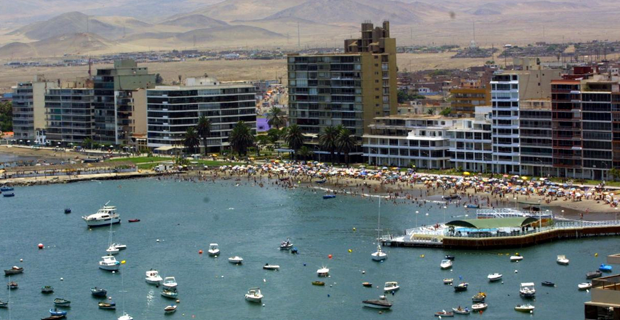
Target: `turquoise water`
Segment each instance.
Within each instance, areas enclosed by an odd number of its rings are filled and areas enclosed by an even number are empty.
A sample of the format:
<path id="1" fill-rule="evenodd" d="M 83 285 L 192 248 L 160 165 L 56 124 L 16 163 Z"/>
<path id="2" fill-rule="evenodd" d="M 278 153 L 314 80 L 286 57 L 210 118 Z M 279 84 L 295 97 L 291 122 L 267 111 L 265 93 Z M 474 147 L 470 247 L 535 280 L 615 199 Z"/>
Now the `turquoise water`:
<path id="1" fill-rule="evenodd" d="M 489 309 L 482 315 L 489 319 L 515 319 L 532 317 L 543 319 L 583 319 L 583 302 L 590 300 L 589 293 L 577 290 L 577 284 L 585 281 L 585 273 L 596 269 L 607 254 L 620 252 L 617 238 L 574 240 L 518 250 L 526 258 L 520 263 L 510 263 L 507 256 L 492 252 L 447 251 L 424 249 L 387 248 L 389 259 L 383 263 L 372 262 L 370 255 L 375 249 L 377 201 L 342 196 L 328 201 L 307 189 L 287 190 L 246 185 L 235 187 L 235 182 L 199 183 L 149 179 L 81 183 L 15 188 L 15 198 L 0 198 L 0 268 L 6 269 L 13 265 L 23 265 L 26 273 L 11 278 L 19 283 L 20 289 L 12 291 L 11 319 L 37 319 L 47 316 L 55 296 L 72 300 L 69 319 L 116 319 L 122 312 L 122 307 L 136 319 L 229 319 L 366 319 L 379 316 L 393 319 L 433 319 L 434 312 L 454 307 L 471 305 L 471 297 L 480 289 L 488 294 Z M 118 208 L 124 223 L 114 227 L 114 240 L 126 244 L 129 248 L 117 255 L 117 259 L 127 261 L 119 275 L 97 269 L 97 264 L 107 247 L 110 228 L 101 228 L 89 231 L 80 217 L 94 212 L 109 199 Z M 421 208 L 384 202 L 382 206 L 382 227 L 398 235 L 415 224 L 415 209 L 430 215 L 420 214 L 418 222 L 426 224 L 443 221 L 443 213 L 437 206 Z M 175 276 L 179 284 L 179 307 L 175 314 L 164 317 L 163 308 L 171 302 L 160 296 L 160 290 L 144 282 L 145 272 L 151 268 L 159 269 L 161 276 Z M 389 298 L 394 304 L 392 310 L 379 315 L 377 310 L 362 308 L 361 300 L 379 297 L 385 281 L 399 281 L 401 290 Z M 514 312 L 513 307 L 524 302 L 518 295 L 519 283 L 532 281 L 537 284 L 536 310 L 533 316 Z M 117 311 L 99 310 L 89 291 L 94 286 L 106 288 L 119 307 Z M 456 294 L 451 287 L 442 285 L 442 278 L 460 276 L 470 284 L 470 291 Z M 262 287 L 264 307 L 246 302 L 243 297 L 247 289 L 256 286 Z M 312 286 L 317 269 L 324 265 L 332 270 L 325 287 Z M 289 236 L 301 254 L 295 255 L 278 250 L 278 244 Z M 440 270 L 439 263 L 445 254 L 455 254 L 453 272 Z M 215 260 L 206 254 L 209 242 L 218 242 L 223 255 Z M 486 276 L 495 272 L 504 273 L 504 283 L 488 283 Z M 555 261 L 557 254 L 565 254 L 571 261 L 570 266 L 558 266 Z M 240 267 L 228 264 L 227 257 L 241 255 L 245 263 Z M 281 265 L 279 272 L 261 270 L 265 263 Z M 40 287 L 51 284 L 57 292 L 42 296 Z M 557 288 L 541 287 L 540 282 L 545 280 L 556 281 Z M 3 285 L 0 289 L 0 300 L 7 300 L 8 292 Z M 450 215 L 464 214 L 463 208 L 449 208 Z M 8 311 L 0 308 L 0 319 L 8 319 Z M 74 211 L 67 216 L 62 212 L 67 205 Z M 373 288 L 361 287 L 364 280 L 373 283 Z M 142 219 L 139 223 L 126 223 L 131 218 Z M 37 243 L 43 243 L 47 249 L 37 250 Z"/>

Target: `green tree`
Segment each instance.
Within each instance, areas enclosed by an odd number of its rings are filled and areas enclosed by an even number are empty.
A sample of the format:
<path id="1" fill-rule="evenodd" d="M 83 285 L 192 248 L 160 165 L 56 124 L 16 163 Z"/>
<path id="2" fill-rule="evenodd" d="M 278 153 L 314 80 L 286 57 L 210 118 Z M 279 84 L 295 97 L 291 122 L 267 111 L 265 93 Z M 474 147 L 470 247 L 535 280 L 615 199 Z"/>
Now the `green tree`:
<path id="1" fill-rule="evenodd" d="M 297 153 L 299 157 L 300 157 L 305 160 L 306 160 L 311 157 L 312 157 L 313 153 L 312 149 L 311 151 L 307 146 L 302 146 Z"/>
<path id="2" fill-rule="evenodd" d="M 93 149 L 93 145 L 94 141 L 90 138 L 85 138 L 82 143 L 82 147 L 84 148 Z"/>
<path id="3" fill-rule="evenodd" d="M 335 162 L 335 152 L 337 148 L 337 143 L 336 143 L 339 133 L 338 129 L 332 126 L 329 126 L 324 128 L 322 133 L 319 136 L 319 144 L 322 149 L 330 152 L 331 157 L 330 158 L 331 162 Z"/>
<path id="4" fill-rule="evenodd" d="M 3 132 L 9 132 L 13 131 L 12 114 L 12 104 L 9 100 L 9 102 L 0 102 L 0 131 Z"/>
<path id="5" fill-rule="evenodd" d="M 265 135 L 261 135 L 256 137 L 256 144 L 257 152 L 257 156 L 260 156 L 260 151 L 261 147 L 266 147 L 270 142 L 269 137 Z"/>
<path id="6" fill-rule="evenodd" d="M 189 127 L 186 132 L 185 134 L 184 145 L 187 149 L 190 154 L 195 154 L 198 147 L 200 143 L 199 136 L 195 128 L 193 127 Z"/>
<path id="7" fill-rule="evenodd" d="M 273 128 L 269 130 L 268 129 L 267 136 L 269 140 L 272 144 L 276 145 L 282 134 L 282 133 L 280 130 Z"/>
<path id="8" fill-rule="evenodd" d="M 443 109 L 439 114 L 443 116 L 447 116 L 451 114 L 452 110 L 452 108 L 450 107 L 446 107 L 448 108 Z"/>
<path id="9" fill-rule="evenodd" d="M 244 123 L 243 121 L 239 121 L 235 126 L 231 132 L 229 139 L 233 152 L 237 152 L 240 157 L 246 155 L 249 147 L 253 145 L 254 141 L 254 137 L 249 126 Z"/>
<path id="10" fill-rule="evenodd" d="M 349 130 L 345 128 L 340 130 L 337 140 L 337 145 L 339 150 L 344 154 L 345 158 L 345 163 L 349 166 L 349 153 L 356 148 L 356 141 L 355 137 L 351 134 Z"/>
<path id="11" fill-rule="evenodd" d="M 284 115 L 283 110 L 274 106 L 269 110 L 268 115 L 268 124 L 272 127 L 274 127 L 279 130 L 280 128 L 281 127 L 285 125 Z"/>
<path id="12" fill-rule="evenodd" d="M 296 124 L 287 128 L 287 132 L 285 136 L 286 141 L 289 147 L 289 148 L 293 150 L 295 154 L 295 159 L 297 159 L 297 152 L 303 145 L 304 139 L 303 134 L 301 128 L 297 125 Z"/>
<path id="13" fill-rule="evenodd" d="M 196 128 L 198 136 L 199 136 L 202 141 L 202 142 L 204 149 L 204 155 L 207 156 L 208 152 L 208 138 L 211 134 L 211 123 L 209 119 L 205 116 L 204 115 L 199 118 L 198 123 Z"/>
<path id="14" fill-rule="evenodd" d="M 609 176 L 611 176 L 614 182 L 615 181 L 619 179 L 620 179 L 620 170 L 616 168 L 613 168 L 609 170 Z"/>

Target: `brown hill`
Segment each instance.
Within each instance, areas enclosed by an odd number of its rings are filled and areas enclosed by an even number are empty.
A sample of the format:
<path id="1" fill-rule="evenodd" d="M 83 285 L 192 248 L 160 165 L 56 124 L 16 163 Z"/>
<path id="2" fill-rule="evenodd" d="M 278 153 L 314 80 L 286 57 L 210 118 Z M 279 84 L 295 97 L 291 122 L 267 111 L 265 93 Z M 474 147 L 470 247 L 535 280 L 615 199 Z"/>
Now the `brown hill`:
<path id="1" fill-rule="evenodd" d="M 114 44 L 110 41 L 100 36 L 88 33 L 77 33 L 53 37 L 46 39 L 29 43 L 13 43 L 0 47 L 0 57 L 14 57 L 19 55 L 21 57 L 42 57 L 61 56 L 67 54 L 80 54 L 95 51 L 101 51 L 106 49 Z"/>
<path id="2" fill-rule="evenodd" d="M 227 0 L 219 3 L 207 6 L 194 11 L 192 13 L 205 15 L 214 18 L 226 21 L 243 20 L 255 20 L 267 17 L 277 12 L 306 2 L 308 0 Z"/>
<path id="3" fill-rule="evenodd" d="M 170 19 L 162 22 L 161 24 L 168 25 L 190 28 L 197 29 L 211 28 L 218 27 L 223 27 L 228 26 L 228 23 L 199 14 L 191 14 Z"/>

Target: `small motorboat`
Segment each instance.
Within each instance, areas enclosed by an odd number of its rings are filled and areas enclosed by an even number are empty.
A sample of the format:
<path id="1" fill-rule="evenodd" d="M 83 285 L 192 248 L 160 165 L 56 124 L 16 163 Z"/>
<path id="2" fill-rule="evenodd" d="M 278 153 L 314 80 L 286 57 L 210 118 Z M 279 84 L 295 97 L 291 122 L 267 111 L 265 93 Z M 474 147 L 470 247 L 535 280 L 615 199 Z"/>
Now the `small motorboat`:
<path id="1" fill-rule="evenodd" d="M 471 313 L 470 309 L 466 307 L 464 308 L 463 308 L 459 306 L 458 308 L 452 308 L 452 312 L 453 310 L 454 314 L 465 315 L 469 315 Z"/>
<path id="2" fill-rule="evenodd" d="M 54 288 L 51 286 L 44 286 L 43 288 L 42 286 L 41 293 L 45 294 L 49 294 L 54 292 Z"/>
<path id="3" fill-rule="evenodd" d="M 569 263 L 569 259 L 567 259 L 565 255 L 558 255 L 556 261 L 558 264 L 563 265 L 568 265 Z"/>
<path id="4" fill-rule="evenodd" d="M 455 260 L 455 256 L 451 255 L 445 255 L 444 259 L 450 260 L 453 261 Z"/>
<path id="5" fill-rule="evenodd" d="M 496 273 L 492 273 L 494 274 L 489 274 L 488 277 L 487 277 L 490 282 L 493 282 L 498 281 L 502 279 L 502 274 Z"/>
<path id="6" fill-rule="evenodd" d="M 443 259 L 440 264 L 440 268 L 445 270 L 451 268 L 453 264 L 452 260 L 444 259 Z"/>
<path id="7" fill-rule="evenodd" d="M 153 284 L 157 286 L 159 286 L 161 282 L 162 281 L 163 281 L 162 277 L 159 274 L 157 270 L 156 270 L 150 269 L 152 270 L 146 271 L 146 276 L 145 281 L 149 284 Z"/>
<path id="8" fill-rule="evenodd" d="M 64 211 L 65 214 L 70 214 L 72 212 L 70 208 L 65 208 Z"/>
<path id="9" fill-rule="evenodd" d="M 586 279 L 592 279 L 602 277 L 602 272 L 597 270 L 598 271 L 588 272 L 586 274 Z"/>
<path id="10" fill-rule="evenodd" d="M 177 308 L 177 306 L 175 305 L 169 305 L 171 306 L 166 306 L 164 309 L 164 313 L 168 314 L 176 312 Z"/>
<path id="11" fill-rule="evenodd" d="M 323 267 L 317 270 L 317 275 L 320 277 L 329 277 L 329 273 L 330 269 L 326 267 Z"/>
<path id="12" fill-rule="evenodd" d="M 178 297 L 178 291 L 175 289 L 163 289 L 163 291 L 161 293 L 162 296 L 166 298 L 175 299 Z"/>
<path id="13" fill-rule="evenodd" d="M 475 209 L 479 209 L 480 207 L 480 205 L 476 204 L 470 204 L 466 205 L 466 208 Z"/>
<path id="14" fill-rule="evenodd" d="M 521 297 L 526 298 L 534 298 L 536 293 L 535 286 L 535 284 L 533 283 L 521 283 L 519 292 L 520 292 Z"/>
<path id="15" fill-rule="evenodd" d="M 99 263 L 99 268 L 103 270 L 110 271 L 118 271 L 120 267 L 120 262 L 117 261 L 115 257 L 111 255 L 106 255 L 108 256 L 102 256 L 102 260 Z"/>
<path id="16" fill-rule="evenodd" d="M 489 304 L 483 303 L 476 303 L 478 304 L 473 304 L 471 307 L 472 311 L 476 312 L 487 309 L 488 305 Z"/>
<path id="17" fill-rule="evenodd" d="M 336 195 L 330 194 L 328 195 L 323 195 L 323 199 L 332 199 L 336 197 Z"/>
<path id="18" fill-rule="evenodd" d="M 279 250 L 290 250 L 293 246 L 293 245 L 288 238 L 286 241 L 282 241 L 279 248 L 281 249 Z"/>
<path id="19" fill-rule="evenodd" d="M 7 284 L 7 288 L 11 290 L 15 289 L 19 289 L 17 288 L 19 287 L 17 282 L 14 282 L 12 281 Z"/>
<path id="20" fill-rule="evenodd" d="M 112 243 L 106 250 L 106 253 L 110 255 L 114 255 L 118 254 L 120 250 L 116 248 Z"/>
<path id="21" fill-rule="evenodd" d="M 277 270 L 275 271 L 279 270 L 280 266 L 278 265 L 271 265 L 267 263 L 263 266 L 264 271 L 265 270 Z"/>
<path id="22" fill-rule="evenodd" d="M 14 266 L 10 269 L 4 270 L 5 276 L 15 275 L 16 274 L 20 274 L 24 272 L 24 268 L 22 267 Z"/>
<path id="23" fill-rule="evenodd" d="M 388 281 L 390 282 L 385 282 L 384 287 L 384 292 L 394 292 L 399 290 L 400 288 L 400 287 L 396 281 Z"/>
<path id="24" fill-rule="evenodd" d="M 372 283 L 367 282 L 363 282 L 362 285 L 365 287 L 372 287 Z"/>
<path id="25" fill-rule="evenodd" d="M 382 309 L 384 310 L 389 309 L 392 307 L 392 303 L 388 301 L 386 297 L 382 295 L 378 299 L 364 300 L 363 302 L 363 306 L 365 307 L 378 309 Z"/>
<path id="26" fill-rule="evenodd" d="M 468 285 L 468 283 L 461 283 L 456 286 L 454 286 L 455 293 L 456 292 L 458 292 L 467 291 Z"/>
<path id="27" fill-rule="evenodd" d="M 45 317 L 47 318 L 43 318 L 40 320 L 48 320 L 65 319 L 66 317 L 66 315 L 52 315 L 54 316 Z"/>
<path id="28" fill-rule="evenodd" d="M 472 297 L 472 302 L 477 303 L 483 303 L 485 300 L 487 296 L 486 293 L 482 292 L 480 292 L 476 294 Z"/>
<path id="29" fill-rule="evenodd" d="M 325 284 L 325 282 L 321 281 L 314 281 L 313 280 L 312 285 L 319 286 L 324 286 Z"/>
<path id="30" fill-rule="evenodd" d="M 59 307 L 70 307 L 71 301 L 61 298 L 55 298 L 54 301 L 54 306 Z"/>
<path id="31" fill-rule="evenodd" d="M 227 260 L 231 263 L 234 264 L 242 264 L 243 262 L 243 258 L 242 258 L 238 256 L 233 256 L 235 257 L 231 257 Z"/>
<path id="32" fill-rule="evenodd" d="M 176 289 L 178 285 L 176 281 L 175 277 L 165 277 L 163 281 L 163 287 L 166 289 Z"/>
<path id="33" fill-rule="evenodd" d="M 612 267 L 611 265 L 601 264 L 599 267 L 599 271 L 604 272 L 612 272 Z"/>
<path id="34" fill-rule="evenodd" d="M 387 259 L 387 253 L 383 252 L 380 244 L 377 244 L 377 251 L 371 254 L 371 256 L 372 260 L 377 261 L 383 261 Z"/>
<path id="35" fill-rule="evenodd" d="M 3 193 L 3 197 L 14 197 L 15 195 L 15 194 L 11 192 L 12 193 Z"/>
<path id="36" fill-rule="evenodd" d="M 134 320 L 132 319 L 134 318 L 125 312 L 122 313 L 124 314 L 117 319 L 120 320 Z"/>
<path id="37" fill-rule="evenodd" d="M 518 262 L 522 260 L 523 260 L 523 256 L 516 254 L 518 255 L 511 256 L 510 259 L 511 262 Z"/>
<path id="38" fill-rule="evenodd" d="M 533 312 L 535 308 L 533 305 L 529 304 L 524 304 L 526 305 L 518 305 L 514 307 L 515 311 L 522 312 L 531 313 Z"/>
<path id="39" fill-rule="evenodd" d="M 49 310 L 51 316 L 66 316 L 67 312 L 68 311 L 60 310 L 59 310 L 55 308 Z"/>
<path id="40" fill-rule="evenodd" d="M 128 222 L 130 223 L 134 223 L 139 222 L 142 220 L 138 219 L 129 219 Z"/>
<path id="41" fill-rule="evenodd" d="M 444 279 L 443 280 L 443 284 L 446 285 L 451 285 L 453 282 L 453 278 L 446 278 Z"/>
<path id="42" fill-rule="evenodd" d="M 14 191 L 14 188 L 9 186 L 2 186 L 4 187 L 0 187 L 0 192 Z"/>
<path id="43" fill-rule="evenodd" d="M 540 284 L 543 286 L 551 287 L 555 287 L 555 283 L 550 281 L 544 281 Z"/>
<path id="44" fill-rule="evenodd" d="M 209 246 L 208 252 L 209 256 L 216 256 L 220 254 L 220 250 L 218 244 L 216 243 L 211 243 Z"/>
<path id="45" fill-rule="evenodd" d="M 5 301 L 0 300 L 0 308 L 8 308 L 8 302 L 3 302 Z"/>
<path id="46" fill-rule="evenodd" d="M 91 288 L 91 295 L 97 297 L 106 297 L 107 295 L 107 290 L 101 288 L 93 287 L 95 288 Z"/>
<path id="47" fill-rule="evenodd" d="M 99 302 L 98 305 L 99 309 L 111 310 L 115 310 L 116 308 L 116 303 L 114 302 L 109 302 L 101 301 L 103 302 Z"/>
<path id="48" fill-rule="evenodd" d="M 441 310 L 443 311 L 436 312 L 435 315 L 434 313 L 435 317 L 454 317 L 454 313 L 449 311 Z"/>
<path id="49" fill-rule="evenodd" d="M 254 288 L 250 288 L 246 294 L 245 293 L 245 297 L 246 301 L 260 303 L 262 300 L 263 296 L 261 292 L 260 288 L 256 287 Z"/>
<path id="50" fill-rule="evenodd" d="M 582 283 L 578 284 L 578 289 L 581 290 L 586 290 L 592 288 L 592 283 L 590 282 L 584 282 L 586 283 Z"/>

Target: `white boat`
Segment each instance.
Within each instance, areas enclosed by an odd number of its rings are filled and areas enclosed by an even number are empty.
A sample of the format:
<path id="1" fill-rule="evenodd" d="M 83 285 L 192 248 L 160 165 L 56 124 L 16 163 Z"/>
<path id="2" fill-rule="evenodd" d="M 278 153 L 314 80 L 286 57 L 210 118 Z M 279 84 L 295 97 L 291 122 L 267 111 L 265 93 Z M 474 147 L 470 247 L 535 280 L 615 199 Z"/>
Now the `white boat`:
<path id="1" fill-rule="evenodd" d="M 440 268 L 443 269 L 448 269 L 452 267 L 453 263 L 451 260 L 447 259 L 443 259 L 440 264 Z"/>
<path id="2" fill-rule="evenodd" d="M 330 269 L 326 267 L 323 267 L 317 270 L 317 275 L 320 277 L 328 277 L 329 275 Z"/>
<path id="3" fill-rule="evenodd" d="M 487 309 L 488 305 L 489 304 L 483 303 L 479 303 L 477 304 L 473 304 L 471 307 L 472 311 L 474 311 L 474 312 L 483 310 Z"/>
<path id="4" fill-rule="evenodd" d="M 176 311 L 177 307 L 176 305 L 169 305 L 171 306 L 167 306 L 164 308 L 164 312 L 167 314 L 174 313 Z"/>
<path id="5" fill-rule="evenodd" d="M 556 261 L 558 264 L 563 265 L 568 265 L 569 263 L 569 259 L 567 259 L 565 255 L 558 255 Z"/>
<path id="6" fill-rule="evenodd" d="M 392 303 L 387 300 L 385 296 L 383 296 L 383 295 L 379 297 L 379 299 L 364 300 L 363 303 L 364 307 L 379 309 L 389 309 L 392 307 Z"/>
<path id="7" fill-rule="evenodd" d="M 493 273 L 488 275 L 488 280 L 491 282 L 498 281 L 502 279 L 502 274 L 497 273 Z"/>
<path id="8" fill-rule="evenodd" d="M 384 287 L 384 292 L 392 292 L 396 291 L 400 289 L 400 287 L 398 284 L 398 282 L 392 281 L 388 282 L 385 282 Z"/>
<path id="9" fill-rule="evenodd" d="M 530 304 L 526 304 L 524 305 L 516 305 L 514 309 L 519 312 L 525 312 L 530 313 L 534 311 L 535 307 Z"/>
<path id="10" fill-rule="evenodd" d="M 592 283 L 590 282 L 585 282 L 587 283 L 582 283 L 578 284 L 578 289 L 581 290 L 586 290 L 591 288 L 592 287 Z"/>
<path id="11" fill-rule="evenodd" d="M 250 288 L 246 294 L 245 295 L 245 299 L 250 302 L 256 302 L 260 303 L 263 297 L 262 292 L 261 294 L 260 288 L 256 287 L 257 288 Z"/>
<path id="12" fill-rule="evenodd" d="M 523 256 L 519 255 L 513 255 L 515 256 L 511 256 L 510 259 L 511 262 L 517 262 L 523 260 Z"/>
<path id="13" fill-rule="evenodd" d="M 118 318 L 118 320 L 133 320 L 133 317 L 132 317 L 128 314 L 125 312 L 124 311 L 123 315 Z"/>
<path id="14" fill-rule="evenodd" d="M 275 265 L 265 264 L 263 267 L 264 270 L 279 270 L 280 266 L 279 265 Z"/>
<path id="15" fill-rule="evenodd" d="M 450 285 L 453 284 L 453 278 L 444 278 L 443 280 L 443 284 L 447 285 L 450 284 Z"/>
<path id="16" fill-rule="evenodd" d="M 381 203 L 381 198 L 379 198 L 378 220 L 377 235 L 377 251 L 371 254 L 371 257 L 373 261 L 385 261 L 387 258 L 387 253 L 383 252 L 381 248 L 380 241 L 380 233 L 381 229 L 380 228 L 380 223 Z"/>
<path id="17" fill-rule="evenodd" d="M 463 308 L 459 306 L 458 308 L 452 308 L 452 312 L 453 310 L 454 314 L 469 315 L 471 313 L 470 309 L 466 307 L 464 308 Z"/>
<path id="18" fill-rule="evenodd" d="M 97 211 L 97 213 L 82 217 L 83 219 L 89 227 L 107 226 L 108 225 L 120 223 L 120 215 L 116 211 L 116 207 L 107 205 L 109 202 L 102 207 L 102 208 Z"/>
<path id="19" fill-rule="evenodd" d="M 208 254 L 211 256 L 216 256 L 220 254 L 220 252 L 219 247 L 217 243 L 212 243 L 209 245 Z"/>
<path id="20" fill-rule="evenodd" d="M 234 264 L 242 264 L 243 260 L 244 259 L 238 256 L 233 256 L 235 257 L 231 257 L 227 260 L 231 263 Z"/>
<path id="21" fill-rule="evenodd" d="M 118 243 L 113 243 L 112 246 L 117 249 L 120 250 L 125 250 L 127 247 L 127 245 Z"/>
<path id="22" fill-rule="evenodd" d="M 531 283 L 521 283 L 520 288 L 520 295 L 525 298 L 534 298 L 536 292 L 534 283 L 530 282 Z"/>
<path id="23" fill-rule="evenodd" d="M 113 244 L 109 246 L 107 250 L 106 248 L 106 253 L 111 255 L 115 255 L 119 253 L 120 250 L 117 248 L 113 245 Z"/>
<path id="24" fill-rule="evenodd" d="M 99 263 L 99 268 L 103 270 L 112 271 L 118 271 L 120 266 L 120 262 L 118 262 L 114 256 L 109 255 L 107 256 L 103 256 L 101 261 Z"/>
<path id="25" fill-rule="evenodd" d="M 166 289 L 176 289 L 178 284 L 177 283 L 175 277 L 165 277 L 163 281 L 163 287 Z"/>
<path id="26" fill-rule="evenodd" d="M 280 250 L 290 250 L 293 246 L 293 245 L 287 237 L 287 240 L 282 242 L 280 245 Z"/>
<path id="27" fill-rule="evenodd" d="M 157 270 L 156 270 L 150 269 L 152 270 L 146 271 L 146 276 L 145 281 L 149 284 L 154 284 L 158 286 L 159 286 L 162 280 L 163 280 L 161 276 L 159 274 Z"/>

